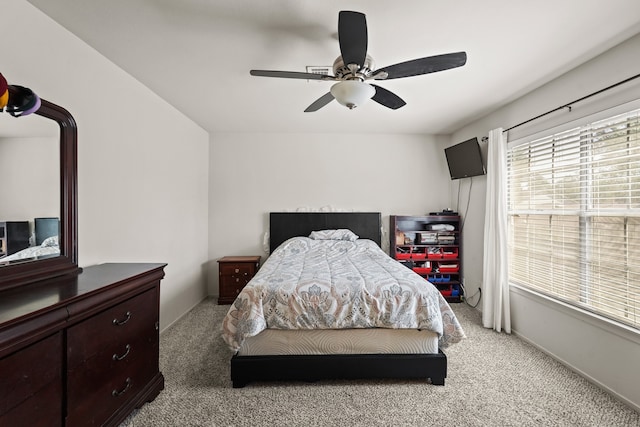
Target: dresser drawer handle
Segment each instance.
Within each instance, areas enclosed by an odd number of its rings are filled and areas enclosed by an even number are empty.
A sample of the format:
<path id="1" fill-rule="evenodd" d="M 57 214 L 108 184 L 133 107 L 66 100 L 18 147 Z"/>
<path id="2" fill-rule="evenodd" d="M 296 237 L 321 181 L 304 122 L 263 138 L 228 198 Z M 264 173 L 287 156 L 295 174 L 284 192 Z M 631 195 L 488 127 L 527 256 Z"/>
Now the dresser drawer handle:
<path id="1" fill-rule="evenodd" d="M 235 268 L 235 273 L 239 273 L 240 270 L 237 268 Z"/>
<path id="2" fill-rule="evenodd" d="M 124 359 L 130 353 L 131 347 L 128 343 L 125 347 L 125 352 L 122 356 L 118 356 L 117 353 L 114 353 L 112 357 L 113 360 L 116 361 L 120 361 Z"/>
<path id="3" fill-rule="evenodd" d="M 120 326 L 125 324 L 129 321 L 131 317 L 131 314 L 128 310 L 125 315 L 126 317 L 124 320 L 120 321 L 117 319 L 113 319 L 113 321 L 112 323 L 117 326 Z"/>
<path id="4" fill-rule="evenodd" d="M 132 383 L 130 378 L 127 378 L 126 381 L 125 387 L 121 390 L 119 391 L 115 389 L 112 391 L 112 395 L 113 397 L 117 397 L 123 394 L 131 387 Z"/>

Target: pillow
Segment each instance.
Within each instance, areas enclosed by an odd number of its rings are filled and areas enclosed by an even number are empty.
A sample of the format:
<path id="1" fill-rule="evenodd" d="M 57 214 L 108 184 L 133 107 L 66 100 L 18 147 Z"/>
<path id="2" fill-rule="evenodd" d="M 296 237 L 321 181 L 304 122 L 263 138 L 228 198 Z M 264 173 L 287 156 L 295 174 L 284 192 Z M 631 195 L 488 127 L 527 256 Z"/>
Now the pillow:
<path id="1" fill-rule="evenodd" d="M 54 247 L 59 246 L 58 240 L 58 236 L 52 236 L 47 238 L 42 242 L 41 247 Z"/>
<path id="2" fill-rule="evenodd" d="M 339 240 L 354 241 L 360 237 L 348 229 L 327 229 L 329 230 L 312 231 L 309 237 L 315 240 Z"/>

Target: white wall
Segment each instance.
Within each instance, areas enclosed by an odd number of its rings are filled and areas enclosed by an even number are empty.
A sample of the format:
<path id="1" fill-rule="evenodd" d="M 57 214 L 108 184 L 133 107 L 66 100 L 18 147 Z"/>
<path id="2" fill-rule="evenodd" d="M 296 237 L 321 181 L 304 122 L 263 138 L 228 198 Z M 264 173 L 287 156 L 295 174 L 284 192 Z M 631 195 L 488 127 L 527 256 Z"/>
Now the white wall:
<path id="1" fill-rule="evenodd" d="M 161 328 L 165 328 L 206 296 L 206 278 L 208 211 L 208 136 L 206 132 L 115 65 L 24 0 L 0 0 L 3 19 L 3 35 L 0 39 L 3 74 L 11 84 L 27 86 L 46 99 L 63 106 L 71 112 L 78 124 L 79 218 L 79 261 L 81 266 L 107 262 L 167 262 L 166 275 L 161 285 Z"/>
<path id="2" fill-rule="evenodd" d="M 0 221 L 30 221 L 33 232 L 34 217 L 55 217 L 60 215 L 59 154 L 59 137 L 35 137 L 20 137 L 0 138 L 0 170 L 3 177 L 12 177 L 11 181 L 7 179 L 0 180 Z M 5 114 L 11 121 L 15 119 Z"/>
<path id="3" fill-rule="evenodd" d="M 525 290 L 512 288 L 511 295 L 512 328 L 515 332 L 636 408 L 640 410 L 640 370 L 637 365 L 640 358 L 640 333 L 612 325 L 607 321 L 587 316 L 580 311 L 539 297 Z M 486 136 L 491 129 L 500 127 L 507 128 L 635 75 L 639 72 L 640 34 L 493 113 L 461 129 L 452 135 L 451 143 L 475 136 Z M 640 81 L 628 84 L 573 106 L 571 110 L 566 109 L 508 133 L 511 140 L 627 102 L 640 98 Z M 474 293 L 481 284 L 482 276 L 482 258 L 474 255 L 482 252 L 486 177 L 474 181 L 473 207 L 466 219 L 463 254 L 468 293 Z"/>
<path id="4" fill-rule="evenodd" d="M 217 134 L 212 136 L 210 158 L 210 186 L 209 199 L 210 229 L 209 256 L 210 260 L 209 293 L 218 295 L 218 273 L 216 260 L 226 255 L 262 255 L 264 261 L 266 254 L 262 247 L 264 233 L 268 230 L 268 214 L 272 211 L 294 211 L 299 208 L 318 209 L 325 207 L 350 211 L 381 211 L 384 229 L 388 229 L 390 215 L 420 215 L 449 206 L 449 194 L 441 189 L 449 187 L 449 177 L 439 137 L 420 135 L 308 134 L 248 134 Z M 388 248 L 388 234 L 383 235 L 383 247 Z"/>

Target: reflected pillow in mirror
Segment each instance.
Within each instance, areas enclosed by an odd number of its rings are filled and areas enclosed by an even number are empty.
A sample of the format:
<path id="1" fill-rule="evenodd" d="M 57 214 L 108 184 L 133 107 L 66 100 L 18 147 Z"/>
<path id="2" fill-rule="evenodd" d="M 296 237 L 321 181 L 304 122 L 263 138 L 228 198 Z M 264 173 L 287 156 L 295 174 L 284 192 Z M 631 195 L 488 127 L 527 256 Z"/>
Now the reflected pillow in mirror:
<path id="1" fill-rule="evenodd" d="M 59 246 L 58 240 L 58 236 L 52 236 L 47 238 L 42 242 L 41 247 L 55 247 Z"/>

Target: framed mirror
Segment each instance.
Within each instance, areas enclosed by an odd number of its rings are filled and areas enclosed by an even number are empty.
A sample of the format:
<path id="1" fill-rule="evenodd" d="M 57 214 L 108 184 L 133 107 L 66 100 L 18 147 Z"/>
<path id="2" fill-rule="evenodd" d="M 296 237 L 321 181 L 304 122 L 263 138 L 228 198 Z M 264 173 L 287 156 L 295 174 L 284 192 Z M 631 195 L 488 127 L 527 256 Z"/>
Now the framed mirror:
<path id="1" fill-rule="evenodd" d="M 13 121 L 18 122 L 22 132 L 31 127 L 52 126 L 57 127 L 57 136 L 49 139 L 42 138 L 31 148 L 24 146 L 17 149 L 5 150 L 5 153 L 21 153 L 4 165 L 10 165 L 9 170 L 0 170 L 0 186 L 15 186 L 9 191 L 0 192 L 0 198 L 8 194 L 18 194 L 7 201 L 0 200 L 4 212 L 24 212 L 25 221 L 8 221 L 10 222 L 29 222 L 29 247 L 47 245 L 54 242 L 53 238 L 45 242 L 43 237 L 54 237 L 57 244 L 56 252 L 50 252 L 44 256 L 29 256 L 8 261 L 6 246 L 3 256 L 0 260 L 0 290 L 8 289 L 67 274 L 78 273 L 77 226 L 77 130 L 75 121 L 69 112 L 62 107 L 42 99 L 40 109 L 31 115 L 14 118 L 5 113 L 2 118 L 4 122 Z M 36 167 L 38 174 L 46 173 L 38 179 L 45 188 L 37 191 L 38 197 L 25 193 L 36 187 L 25 184 L 23 188 L 25 192 L 21 194 L 15 187 L 20 187 L 20 175 L 28 176 L 31 168 L 35 175 Z M 13 223 L 0 230 L 0 238 L 4 237 L 5 246 L 7 230 Z M 48 230 L 46 235 L 40 232 L 36 238 L 35 227 Z M 38 163 L 37 158 L 47 158 L 51 161 L 48 165 L 44 162 Z M 11 218 L 0 218 L 0 226 Z M 16 93 L 14 88 L 9 86 L 10 96 Z M 9 204 L 23 204 L 28 206 L 14 206 L 12 210 Z M 8 144 L 9 139 L 0 138 L 0 144 L 4 141 Z M 60 202 L 56 207 L 56 197 Z M 46 146 L 50 142 L 54 147 Z M 6 163 L 8 156 L 3 156 Z M 31 211 L 34 215 L 27 217 Z M 35 150 L 28 154 L 30 149 Z"/>

